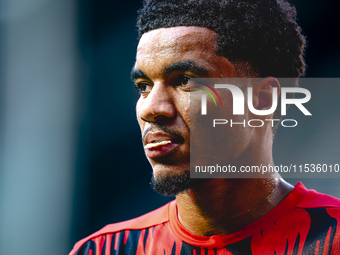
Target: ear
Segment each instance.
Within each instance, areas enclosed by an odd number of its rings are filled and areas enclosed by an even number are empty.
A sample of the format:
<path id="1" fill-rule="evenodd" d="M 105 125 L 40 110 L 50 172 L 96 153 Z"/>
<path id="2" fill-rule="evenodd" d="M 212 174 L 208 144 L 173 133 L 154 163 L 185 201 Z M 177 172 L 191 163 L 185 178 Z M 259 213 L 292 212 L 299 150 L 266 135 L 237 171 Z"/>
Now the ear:
<path id="1" fill-rule="evenodd" d="M 253 86 L 253 103 L 254 107 L 258 110 L 263 110 L 270 109 L 272 105 L 273 99 L 273 88 L 276 87 L 278 91 L 277 96 L 278 98 L 280 94 L 280 86 L 279 82 L 276 78 L 272 77 L 267 77 L 262 79 L 261 79 L 256 83 Z"/>

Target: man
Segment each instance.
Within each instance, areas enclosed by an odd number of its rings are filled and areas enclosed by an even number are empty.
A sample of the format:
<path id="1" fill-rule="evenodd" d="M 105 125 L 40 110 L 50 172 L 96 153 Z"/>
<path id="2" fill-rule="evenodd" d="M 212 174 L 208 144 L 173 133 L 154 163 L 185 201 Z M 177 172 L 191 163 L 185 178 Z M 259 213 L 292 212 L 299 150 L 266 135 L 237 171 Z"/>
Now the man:
<path id="1" fill-rule="evenodd" d="M 284 1 L 271 0 L 243 1 L 221 0 L 175 1 L 147 0 L 139 13 L 138 25 L 140 37 L 132 77 L 141 94 L 136 107 L 137 117 L 141 130 L 146 155 L 153 169 L 153 185 L 156 191 L 166 195 L 176 195 L 176 200 L 148 214 L 129 221 L 110 225 L 77 243 L 70 254 L 272 254 L 340 254 L 339 200 L 307 189 L 300 183 L 294 187 L 269 172 L 264 178 L 244 179 L 225 178 L 205 179 L 190 179 L 190 138 L 194 128 L 200 126 L 189 117 L 200 110 L 194 93 L 193 78 L 243 78 L 266 77 L 252 84 L 252 97 L 254 109 L 262 110 L 269 109 L 275 96 L 274 89 L 280 90 L 280 84 L 274 77 L 298 78 L 304 74 L 305 68 L 303 57 L 305 41 L 295 20 L 295 9 Z M 269 122 L 263 128 L 239 127 L 228 130 L 228 141 L 220 150 L 226 163 L 239 167 L 243 165 L 274 165 L 272 155 L 273 129 Z M 231 94 L 224 94 L 221 100 L 231 106 Z M 247 109 L 245 118 L 249 121 L 254 115 Z M 224 114 L 231 116 L 230 107 L 224 108 Z M 276 118 L 270 114 L 259 118 Z"/>

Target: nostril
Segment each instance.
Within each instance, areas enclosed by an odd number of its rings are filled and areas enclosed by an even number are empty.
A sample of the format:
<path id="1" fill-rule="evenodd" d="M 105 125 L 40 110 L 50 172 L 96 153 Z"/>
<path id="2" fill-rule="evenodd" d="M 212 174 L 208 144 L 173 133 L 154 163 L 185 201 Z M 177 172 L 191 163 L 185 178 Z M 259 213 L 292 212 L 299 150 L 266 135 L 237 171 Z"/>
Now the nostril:
<path id="1" fill-rule="evenodd" d="M 141 116 L 140 118 L 144 121 L 147 122 L 153 122 L 149 120 L 148 120 Z"/>
<path id="2" fill-rule="evenodd" d="M 168 117 L 164 115 L 158 115 L 158 116 L 151 118 L 152 117 L 148 118 L 147 118 L 140 116 L 140 119 L 144 121 L 145 122 L 152 123 L 156 123 L 160 125 L 164 125 L 167 124 L 173 120 L 173 118 Z"/>
<path id="3" fill-rule="evenodd" d="M 172 121 L 173 118 L 170 118 L 164 115 L 160 115 L 154 118 L 154 122 L 155 122 L 160 125 L 163 125 L 167 124 Z"/>
<path id="4" fill-rule="evenodd" d="M 159 115 L 155 117 L 154 120 L 157 121 L 163 118 L 167 118 L 167 117 L 163 115 Z"/>

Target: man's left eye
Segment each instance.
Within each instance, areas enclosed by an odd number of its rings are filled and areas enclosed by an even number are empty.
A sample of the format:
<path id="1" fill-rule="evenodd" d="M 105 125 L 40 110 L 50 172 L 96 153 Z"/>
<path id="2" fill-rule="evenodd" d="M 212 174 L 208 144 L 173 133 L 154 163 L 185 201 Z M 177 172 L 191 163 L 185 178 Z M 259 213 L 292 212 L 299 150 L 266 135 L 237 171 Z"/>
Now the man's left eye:
<path id="1" fill-rule="evenodd" d="M 186 76 L 182 76 L 180 77 L 179 86 L 189 86 L 190 84 L 190 77 Z"/>

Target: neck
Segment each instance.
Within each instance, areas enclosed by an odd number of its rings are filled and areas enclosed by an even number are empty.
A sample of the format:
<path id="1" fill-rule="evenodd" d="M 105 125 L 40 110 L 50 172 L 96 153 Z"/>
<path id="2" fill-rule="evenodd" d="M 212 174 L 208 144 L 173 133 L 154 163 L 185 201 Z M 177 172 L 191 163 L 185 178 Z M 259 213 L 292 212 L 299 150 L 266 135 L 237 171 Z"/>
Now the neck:
<path id="1" fill-rule="evenodd" d="M 258 219 L 267 213 L 280 203 L 290 192 L 293 188 L 293 186 L 285 182 L 279 175 L 267 173 L 264 178 L 248 179 L 250 178 L 236 179 L 227 178 L 221 179 L 194 179 L 192 185 L 191 189 L 176 196 L 179 220 L 184 227 L 194 234 L 203 236 L 218 235 L 227 235 L 235 232 Z M 272 131 L 268 128 L 266 133 L 253 133 L 252 137 L 254 140 L 242 154 L 242 155 L 229 164 L 239 167 L 243 165 L 249 166 L 260 165 L 274 165 L 271 152 L 272 144 Z"/>
<path id="2" fill-rule="evenodd" d="M 194 234 L 203 236 L 218 235 L 227 235 L 235 232 L 266 214 L 283 200 L 293 188 L 291 185 L 278 178 L 268 178 L 266 179 L 212 179 L 201 181 L 194 187 L 188 191 L 177 195 L 178 216 L 181 223 L 184 227 Z"/>

